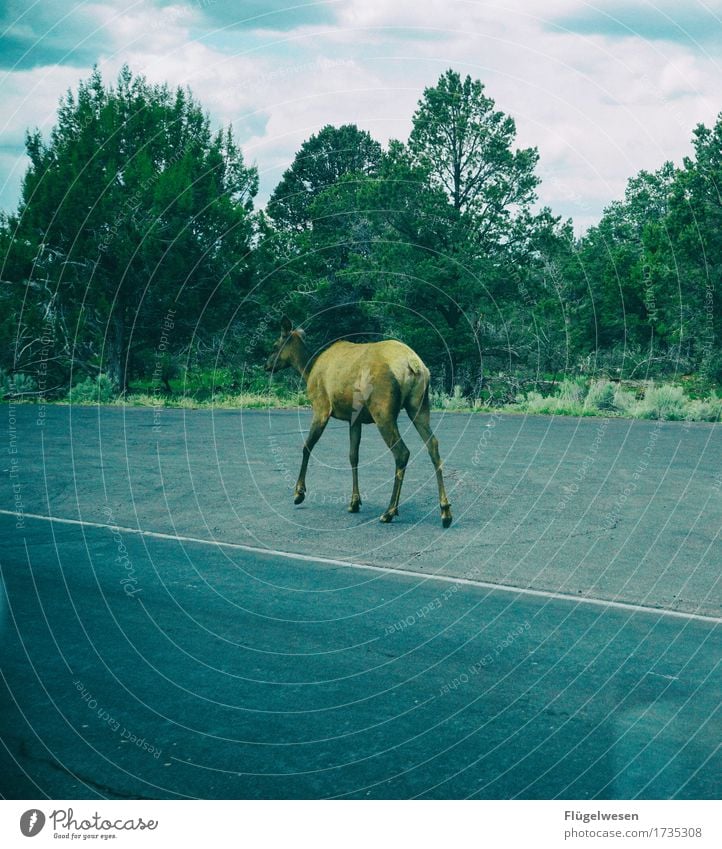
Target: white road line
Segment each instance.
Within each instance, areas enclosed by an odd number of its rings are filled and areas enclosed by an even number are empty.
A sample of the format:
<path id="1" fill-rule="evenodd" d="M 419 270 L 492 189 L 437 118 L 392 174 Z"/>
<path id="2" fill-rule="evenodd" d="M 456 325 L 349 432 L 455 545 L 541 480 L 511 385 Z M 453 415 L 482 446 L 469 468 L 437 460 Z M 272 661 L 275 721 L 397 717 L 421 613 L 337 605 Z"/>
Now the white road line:
<path id="1" fill-rule="evenodd" d="M 287 559 L 409 577 L 419 580 L 455 584 L 520 595 L 571 602 L 578 604 L 596 606 L 718 624 L 722 624 L 722 617 L 676 611 L 630 603 L 514 586 L 445 575 L 423 573 L 411 570 L 343 560 L 259 547 L 238 543 L 165 533 L 102 523 L 11 511 L 0 509 L 0 515 L 18 518 L 115 531 L 153 539 L 168 540 L 243 551 L 251 553 L 281 557 Z"/>

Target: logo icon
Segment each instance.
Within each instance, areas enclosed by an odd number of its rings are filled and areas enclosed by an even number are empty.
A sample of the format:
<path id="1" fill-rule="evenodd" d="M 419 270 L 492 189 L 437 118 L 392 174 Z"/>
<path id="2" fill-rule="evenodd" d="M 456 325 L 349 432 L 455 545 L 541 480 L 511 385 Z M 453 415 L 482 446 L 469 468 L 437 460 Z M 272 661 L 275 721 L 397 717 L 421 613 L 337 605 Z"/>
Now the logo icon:
<path id="1" fill-rule="evenodd" d="M 45 816 L 42 811 L 35 809 L 31 809 L 22 814 L 20 821 L 20 830 L 25 837 L 34 837 L 42 830 L 45 824 Z"/>

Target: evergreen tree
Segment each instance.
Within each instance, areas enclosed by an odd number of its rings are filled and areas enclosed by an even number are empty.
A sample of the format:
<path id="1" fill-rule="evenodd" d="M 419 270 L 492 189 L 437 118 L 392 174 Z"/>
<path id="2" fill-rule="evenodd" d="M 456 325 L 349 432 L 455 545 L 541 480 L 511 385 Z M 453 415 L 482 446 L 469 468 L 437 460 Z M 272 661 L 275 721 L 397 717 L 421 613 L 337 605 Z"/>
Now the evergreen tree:
<path id="1" fill-rule="evenodd" d="M 344 125 L 338 128 L 328 125 L 302 144 L 291 166 L 284 174 L 269 201 L 267 209 L 268 214 L 278 227 L 295 231 L 308 229 L 312 223 L 310 208 L 316 198 L 346 174 L 355 174 L 361 176 L 374 174 L 381 158 L 381 146 L 365 131 L 360 130 L 354 125 Z"/>
<path id="2" fill-rule="evenodd" d="M 462 81 L 460 74 L 450 69 L 441 75 L 435 87 L 426 88 L 413 118 L 413 127 L 409 140 L 409 147 L 417 163 L 427 170 L 433 182 L 446 192 L 455 210 L 471 215 L 479 243 L 485 250 L 507 240 L 513 235 L 515 219 L 536 201 L 535 190 L 539 182 L 534 172 L 538 159 L 536 148 L 513 149 L 516 132 L 515 120 L 495 108 L 495 102 L 485 94 L 483 83 L 468 76 Z"/>
<path id="3" fill-rule="evenodd" d="M 30 164 L 23 183 L 20 207 L 9 223 L 12 236 L 7 265 L 19 296 L 15 300 L 15 369 L 32 360 L 40 341 L 32 339 L 40 320 L 49 321 L 53 329 L 53 361 L 63 369 L 106 370 L 120 389 L 125 389 L 132 371 L 149 371 L 148 360 L 160 352 L 177 351 L 221 327 L 249 284 L 249 249 L 252 230 L 252 202 L 257 189 L 256 169 L 247 167 L 230 131 L 211 132 L 209 119 L 189 92 L 150 84 L 124 66 L 115 86 L 105 86 L 98 70 L 60 103 L 57 123 L 46 142 L 37 130 L 26 137 Z"/>

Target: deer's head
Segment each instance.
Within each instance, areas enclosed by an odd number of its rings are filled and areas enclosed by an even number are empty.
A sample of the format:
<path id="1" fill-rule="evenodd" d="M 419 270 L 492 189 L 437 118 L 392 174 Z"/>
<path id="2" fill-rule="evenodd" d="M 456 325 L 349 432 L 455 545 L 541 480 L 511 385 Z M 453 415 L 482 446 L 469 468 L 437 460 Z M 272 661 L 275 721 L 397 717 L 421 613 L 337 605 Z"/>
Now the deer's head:
<path id="1" fill-rule="evenodd" d="M 265 370 L 269 372 L 276 371 L 293 366 L 305 365 L 305 347 L 304 343 L 305 333 L 302 329 L 294 329 L 290 320 L 284 315 L 281 324 L 281 333 L 274 345 L 270 355 L 265 364 Z"/>

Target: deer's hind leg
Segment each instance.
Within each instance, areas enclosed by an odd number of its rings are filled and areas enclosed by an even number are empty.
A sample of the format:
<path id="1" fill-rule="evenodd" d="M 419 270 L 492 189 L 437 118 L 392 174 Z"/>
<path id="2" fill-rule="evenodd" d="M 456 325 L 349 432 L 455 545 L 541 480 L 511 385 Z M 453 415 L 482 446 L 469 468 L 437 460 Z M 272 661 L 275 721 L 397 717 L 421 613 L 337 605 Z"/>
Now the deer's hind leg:
<path id="1" fill-rule="evenodd" d="M 395 475 L 391 499 L 388 508 L 380 518 L 383 523 L 391 522 L 394 517 L 398 515 L 398 508 L 403 481 L 410 454 L 409 450 L 403 441 L 399 432 L 395 418 L 390 416 L 379 416 L 374 419 L 383 438 L 393 455 L 395 462 Z"/>
<path id="2" fill-rule="evenodd" d="M 347 511 L 354 513 L 358 512 L 362 503 L 359 490 L 358 475 L 359 448 L 362 431 L 362 423 L 359 417 L 350 424 L 350 462 L 352 470 L 352 497 Z"/>
<path id="3" fill-rule="evenodd" d="M 406 409 L 410 418 L 421 438 L 426 445 L 436 473 L 442 522 L 443 528 L 448 528 L 452 522 L 452 517 L 449 500 L 446 493 L 443 479 L 442 466 L 437 439 L 434 435 L 430 425 L 430 409 L 428 394 L 424 394 L 423 400 L 416 406 L 409 404 Z"/>
<path id="4" fill-rule="evenodd" d="M 328 422 L 330 416 L 330 412 L 326 412 L 320 413 L 314 410 L 309 433 L 304 443 L 302 461 L 298 479 L 295 487 L 294 498 L 294 503 L 298 505 L 304 501 L 306 491 L 305 480 L 307 468 L 311 452 L 316 443 L 322 434 Z"/>

